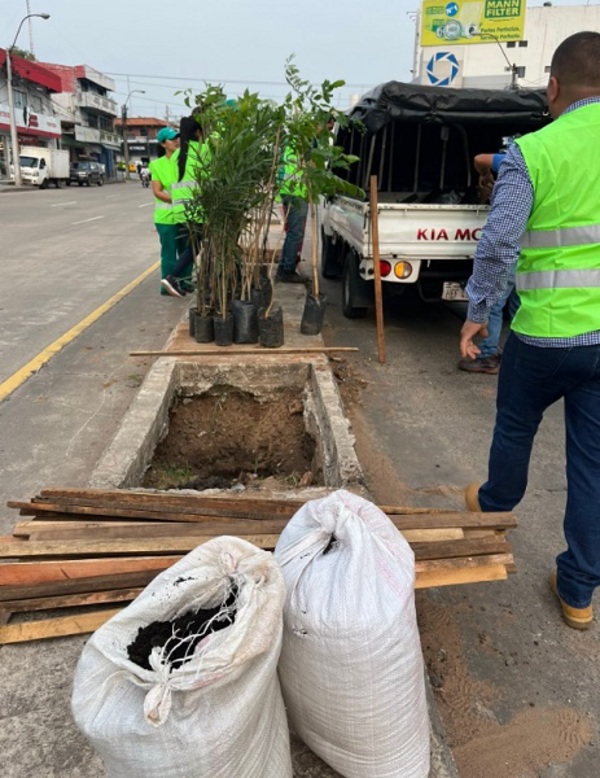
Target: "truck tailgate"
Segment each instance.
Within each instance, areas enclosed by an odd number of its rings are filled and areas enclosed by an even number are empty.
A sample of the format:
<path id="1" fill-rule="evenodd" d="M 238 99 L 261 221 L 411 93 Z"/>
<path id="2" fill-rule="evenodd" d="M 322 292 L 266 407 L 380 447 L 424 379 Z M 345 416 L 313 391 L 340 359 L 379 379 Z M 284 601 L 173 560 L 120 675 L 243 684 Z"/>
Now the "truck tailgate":
<path id="1" fill-rule="evenodd" d="M 381 258 L 430 259 L 472 258 L 490 207 L 481 205 L 414 204 L 382 203 L 378 205 L 379 217 L 379 232 L 380 254 Z M 372 257 L 370 214 L 369 204 L 345 197 L 338 197 L 328 206 L 325 224 L 325 233 L 335 232 L 345 237 L 362 258 Z"/>

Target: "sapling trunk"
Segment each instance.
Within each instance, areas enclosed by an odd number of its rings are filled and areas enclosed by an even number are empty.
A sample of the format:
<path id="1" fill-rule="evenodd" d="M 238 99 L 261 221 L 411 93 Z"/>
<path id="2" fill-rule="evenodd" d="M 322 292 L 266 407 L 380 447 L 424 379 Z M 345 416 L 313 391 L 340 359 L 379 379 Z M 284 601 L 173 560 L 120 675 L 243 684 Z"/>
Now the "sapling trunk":
<path id="1" fill-rule="evenodd" d="M 316 207 L 310 196 L 309 199 L 311 223 L 311 254 L 313 283 L 313 295 L 318 301 L 319 297 L 318 259 L 317 248 L 317 239 L 318 235 L 317 231 L 316 214 Z"/>

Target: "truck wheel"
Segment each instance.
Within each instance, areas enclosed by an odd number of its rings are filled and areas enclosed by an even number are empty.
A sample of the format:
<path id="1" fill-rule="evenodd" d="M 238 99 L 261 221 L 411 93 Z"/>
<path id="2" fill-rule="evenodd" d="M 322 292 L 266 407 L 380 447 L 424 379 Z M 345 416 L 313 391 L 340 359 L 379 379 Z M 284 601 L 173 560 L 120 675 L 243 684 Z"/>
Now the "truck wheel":
<path id="1" fill-rule="evenodd" d="M 363 318 L 367 312 L 367 307 L 359 306 L 356 304 L 359 300 L 360 296 L 360 285 L 364 283 L 359 274 L 359 259 L 356 253 L 351 250 L 348 254 L 344 263 L 342 279 L 342 310 L 343 314 L 346 318 L 353 319 Z"/>
<path id="2" fill-rule="evenodd" d="M 46 179 L 39 184 L 39 189 L 45 190 L 46 189 L 47 189 L 49 184 L 48 179 Z"/>
<path id="3" fill-rule="evenodd" d="M 101 175 L 98 180 L 97 184 L 99 187 L 103 186 L 104 183 L 104 179 Z"/>
<path id="4" fill-rule="evenodd" d="M 61 183 L 62 183 L 60 179 L 55 179 L 54 182 L 56 190 L 61 188 Z"/>
<path id="5" fill-rule="evenodd" d="M 327 279 L 336 279 L 340 277 L 341 273 L 341 253 L 342 245 L 341 241 L 334 243 L 332 237 L 326 235 L 322 229 L 321 234 L 322 239 L 321 260 L 321 264 L 320 268 L 322 276 Z"/>

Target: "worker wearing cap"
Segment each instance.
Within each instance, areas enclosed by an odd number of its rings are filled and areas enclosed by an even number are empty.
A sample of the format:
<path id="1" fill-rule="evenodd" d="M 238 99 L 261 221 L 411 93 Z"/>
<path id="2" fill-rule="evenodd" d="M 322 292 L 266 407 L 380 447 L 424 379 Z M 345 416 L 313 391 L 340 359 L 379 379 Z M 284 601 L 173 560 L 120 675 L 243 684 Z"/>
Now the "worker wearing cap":
<path id="1" fill-rule="evenodd" d="M 160 148 L 159 157 L 151 162 L 149 166 L 152 179 L 152 190 L 155 198 L 154 221 L 159 237 L 161 249 L 161 279 L 169 276 L 177 260 L 177 227 L 174 217 L 170 189 L 173 182 L 177 180 L 177 158 L 179 147 L 179 133 L 171 127 L 163 127 L 157 134 L 157 140 Z M 161 287 L 161 294 L 168 296 L 168 292 Z"/>

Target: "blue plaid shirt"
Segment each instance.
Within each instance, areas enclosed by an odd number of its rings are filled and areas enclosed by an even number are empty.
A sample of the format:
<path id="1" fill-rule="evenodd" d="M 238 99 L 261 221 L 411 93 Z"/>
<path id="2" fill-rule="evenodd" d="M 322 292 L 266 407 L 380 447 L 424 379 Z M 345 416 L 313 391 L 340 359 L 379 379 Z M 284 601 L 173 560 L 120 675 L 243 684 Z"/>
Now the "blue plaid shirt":
<path id="1" fill-rule="evenodd" d="M 466 290 L 469 296 L 468 319 L 477 323 L 487 322 L 490 309 L 505 289 L 510 271 L 516 262 L 520 252 L 520 240 L 525 230 L 534 202 L 534 189 L 522 153 L 517 144 L 512 144 L 499 168 L 498 177 L 493 189 L 491 202 L 492 207 L 474 256 L 473 274 L 467 283 Z M 560 348 L 600 344 L 600 329 L 569 338 L 544 338 L 527 336 L 520 333 L 515 333 L 522 341 L 535 346 Z M 585 105 L 600 102 L 600 96 L 577 101 L 563 111 L 563 115 Z"/>

